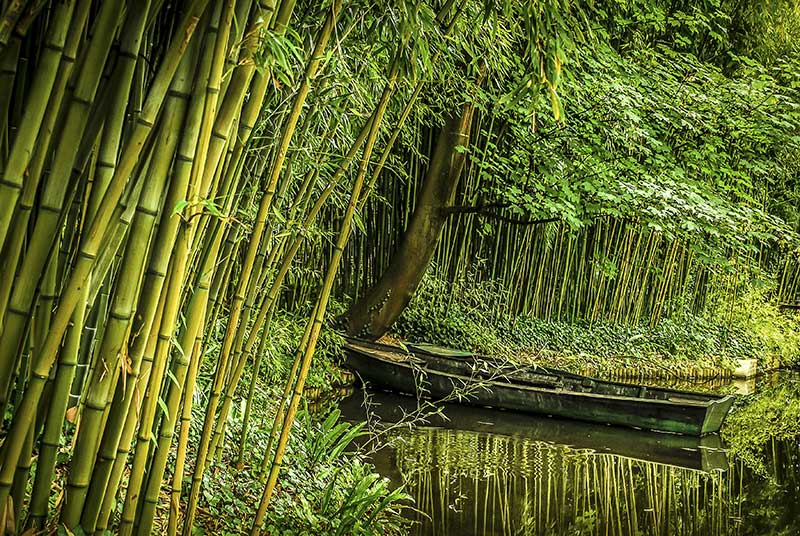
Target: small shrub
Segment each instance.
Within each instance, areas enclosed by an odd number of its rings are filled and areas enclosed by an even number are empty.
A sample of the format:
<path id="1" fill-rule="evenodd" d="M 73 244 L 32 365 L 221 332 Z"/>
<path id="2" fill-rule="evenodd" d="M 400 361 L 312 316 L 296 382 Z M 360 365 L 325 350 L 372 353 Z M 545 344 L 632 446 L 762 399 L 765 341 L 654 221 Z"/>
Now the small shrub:
<path id="1" fill-rule="evenodd" d="M 761 287 L 751 286 L 732 304 L 723 302 L 715 311 L 715 318 L 719 321 L 731 325 L 733 329 L 751 334 L 758 342 L 761 348 L 761 353 L 767 363 L 767 368 L 791 366 L 800 362 L 800 315 L 794 312 L 784 312 L 774 303 L 770 301 L 773 286 L 768 285 Z"/>

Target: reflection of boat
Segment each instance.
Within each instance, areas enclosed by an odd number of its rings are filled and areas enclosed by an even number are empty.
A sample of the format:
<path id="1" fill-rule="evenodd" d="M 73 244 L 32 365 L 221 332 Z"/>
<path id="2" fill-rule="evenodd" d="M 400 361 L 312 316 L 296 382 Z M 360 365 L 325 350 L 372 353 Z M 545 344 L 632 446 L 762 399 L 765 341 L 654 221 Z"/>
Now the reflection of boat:
<path id="1" fill-rule="evenodd" d="M 426 426 L 447 429 L 487 433 L 566 446 L 572 449 L 589 449 L 595 452 L 672 466 L 705 471 L 728 470 L 727 457 L 717 433 L 700 437 L 629 429 L 556 418 L 550 418 L 485 408 L 466 407 L 455 404 L 444 404 L 441 408 L 441 415 L 434 413 L 425 417 Z M 416 411 L 418 406 L 417 400 L 408 396 L 377 392 L 370 394 L 369 412 L 383 423 L 399 422 Z M 357 391 L 338 403 L 344 417 L 355 420 L 365 420 L 364 393 Z"/>
<path id="2" fill-rule="evenodd" d="M 591 422 L 700 436 L 718 431 L 733 402 L 733 397 L 640 386 L 596 379 L 560 371 L 549 371 L 539 368 L 510 369 L 491 359 L 428 345 L 411 345 L 412 353 L 402 348 L 353 340 L 344 346 L 347 354 L 345 364 L 374 386 L 388 390 L 436 399 L 456 398 L 461 403 L 576 419 Z"/>

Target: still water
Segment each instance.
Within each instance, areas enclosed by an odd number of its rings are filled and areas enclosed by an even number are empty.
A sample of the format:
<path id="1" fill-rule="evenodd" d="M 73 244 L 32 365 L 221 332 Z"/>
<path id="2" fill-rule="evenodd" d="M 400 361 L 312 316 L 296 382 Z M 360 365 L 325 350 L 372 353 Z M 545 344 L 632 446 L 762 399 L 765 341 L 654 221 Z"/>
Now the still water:
<path id="1" fill-rule="evenodd" d="M 382 442 L 385 446 L 370 456 L 380 472 L 414 497 L 416 510 L 407 513 L 415 522 L 412 534 L 418 536 L 483 535 L 534 536 L 635 536 L 800 535 L 800 442 L 769 440 L 760 459 L 764 462 L 759 469 L 727 452 L 718 436 L 698 438 L 631 430 L 454 405 L 443 407 L 444 418 L 432 416 L 424 426 L 391 426 L 418 407 L 412 398 L 377 392 L 371 396 L 371 420 L 381 428 L 391 428 Z M 344 415 L 351 420 L 365 420 L 364 393 L 356 392 L 340 404 Z"/>

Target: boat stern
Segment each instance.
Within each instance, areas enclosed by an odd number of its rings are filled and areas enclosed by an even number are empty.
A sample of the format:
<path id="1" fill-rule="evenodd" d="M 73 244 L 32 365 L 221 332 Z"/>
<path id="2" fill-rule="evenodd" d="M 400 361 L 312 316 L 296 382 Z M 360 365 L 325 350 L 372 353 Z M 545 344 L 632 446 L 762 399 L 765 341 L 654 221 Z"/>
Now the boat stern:
<path id="1" fill-rule="evenodd" d="M 701 430 L 701 435 L 715 433 L 719 431 L 735 399 L 732 395 L 728 395 L 712 402 L 708 405 Z"/>

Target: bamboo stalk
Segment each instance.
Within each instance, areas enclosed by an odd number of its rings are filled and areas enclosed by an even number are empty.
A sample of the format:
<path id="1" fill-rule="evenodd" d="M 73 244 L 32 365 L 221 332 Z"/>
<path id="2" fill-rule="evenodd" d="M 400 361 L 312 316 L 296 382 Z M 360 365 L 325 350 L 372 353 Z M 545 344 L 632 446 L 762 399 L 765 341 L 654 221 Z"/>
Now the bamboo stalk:
<path id="1" fill-rule="evenodd" d="M 265 229 L 266 215 L 272 204 L 276 192 L 276 188 L 284 159 L 304 103 L 311 87 L 311 83 L 316 76 L 325 50 L 334 30 L 341 7 L 341 3 L 335 4 L 331 9 L 322 28 L 310 60 L 306 69 L 305 78 L 299 89 L 291 111 L 285 125 L 271 173 L 267 181 L 267 189 L 262 200 L 252 234 L 251 241 L 240 278 L 240 282 L 231 307 L 232 313 L 242 311 L 247 288 L 254 264 L 258 246 Z M 209 452 L 213 453 L 222 440 L 224 427 L 235 389 L 247 360 L 248 354 L 242 354 L 242 345 L 244 341 L 244 329 L 247 319 L 245 318 L 234 339 L 228 347 L 229 354 L 232 346 L 234 354 L 232 362 L 234 366 L 222 404 L 216 429 L 210 443 Z M 220 363 L 227 359 L 224 345 Z M 236 324 L 233 314 L 229 323 L 229 329 Z M 212 400 L 219 400 L 221 389 L 219 394 L 212 393 Z M 229 335 L 226 333 L 225 342 L 229 341 Z"/>
<path id="2" fill-rule="evenodd" d="M 400 59 L 396 56 L 374 120 L 366 143 L 358 174 L 355 180 L 349 203 L 345 213 L 338 239 L 320 293 L 317 310 L 310 321 L 311 329 L 308 342 L 305 348 L 293 394 L 283 425 L 265 489 L 251 531 L 254 536 L 260 534 L 262 524 L 278 475 L 289 434 L 297 409 L 322 325 L 331 290 L 344 247 L 347 242 L 352 226 L 353 217 L 362 189 L 367 168 L 383 115 L 394 88 Z"/>
<path id="3" fill-rule="evenodd" d="M 21 274 L 41 274 L 46 264 L 61 217 L 64 201 L 69 183 L 65 178 L 69 176 L 78 153 L 79 145 L 75 143 L 62 143 L 57 146 L 50 179 L 46 184 L 39 207 L 40 211 L 30 242 L 30 246 L 22 262 Z M 95 33 L 88 50 L 70 103 L 62 135 L 66 139 L 79 139 L 89 117 L 89 109 L 93 101 L 102 71 L 102 66 L 108 53 L 122 6 L 119 0 L 104 4 L 98 17 Z M 14 366 L 27 323 L 27 319 L 38 282 L 36 277 L 19 278 L 12 293 L 9 304 L 0 304 L 1 308 L 6 310 L 5 324 L 0 341 L 0 404 L 5 404 L 10 372 Z M 4 498 L 0 486 L 0 498 Z"/>
<path id="4" fill-rule="evenodd" d="M 101 431 L 100 422 L 105 413 L 108 391 L 113 388 L 111 371 L 119 366 L 118 357 L 128 330 L 140 279 L 139 274 L 150 229 L 146 228 L 136 234 L 129 249 L 130 253 L 123 263 L 123 270 L 112 307 L 109 326 L 104 333 L 98 354 L 102 366 L 95 369 L 95 376 L 91 381 L 82 413 L 82 425 L 76 437 L 75 449 L 66 492 L 66 505 L 62 513 L 62 522 L 70 529 L 78 524 L 90 478 L 96 447 Z M 137 11 L 127 20 L 122 42 L 116 89 L 111 117 L 107 120 L 100 151 L 98 170 L 92 193 L 92 200 L 102 197 L 116 167 L 115 161 L 120 141 L 124 113 L 149 6 L 147 1 L 142 9 Z M 140 209 L 152 211 L 160 197 L 160 186 L 149 198 L 150 202 Z M 99 200 L 89 207 L 89 222 L 98 209 Z M 84 296 L 83 303 L 75 308 L 82 318 L 88 296 Z M 160 177 L 154 173 L 150 177 Z M 87 284 L 84 293 L 90 288 Z"/>
<path id="5" fill-rule="evenodd" d="M 16 203 L 22 189 L 24 174 L 33 155 L 34 145 L 45 115 L 46 104 L 50 98 L 55 83 L 76 1 L 71 0 L 57 5 L 53 18 L 37 68 L 36 75 L 27 98 L 27 104 L 0 182 L 0 251 L 4 244 Z"/>
<path id="6" fill-rule="evenodd" d="M 175 160 L 172 179 L 161 216 L 161 222 L 153 242 L 155 250 L 152 254 L 142 287 L 140 302 L 136 316 L 141 321 L 132 329 L 133 337 L 129 378 L 120 396 L 115 397 L 108 426 L 102 440 L 99 459 L 90 483 L 90 497 L 83 515 L 85 526 L 90 527 L 96 518 L 98 529 L 105 529 L 111 501 L 115 493 L 134 431 L 138 410 L 130 410 L 135 393 L 143 393 L 148 382 L 155 349 L 148 351 L 149 341 L 155 341 L 153 325 L 159 325 L 166 293 L 162 293 L 162 288 L 169 271 L 170 257 L 181 220 L 172 212 L 178 203 L 187 197 L 205 96 L 204 89 L 210 66 L 210 53 L 205 53 L 200 60 L 196 77 L 197 81 L 190 103 Z M 210 24 L 206 31 L 206 40 L 215 38 L 216 26 Z M 192 49 L 183 60 L 190 65 L 196 51 Z M 137 407 L 143 399 L 137 396 Z"/>

